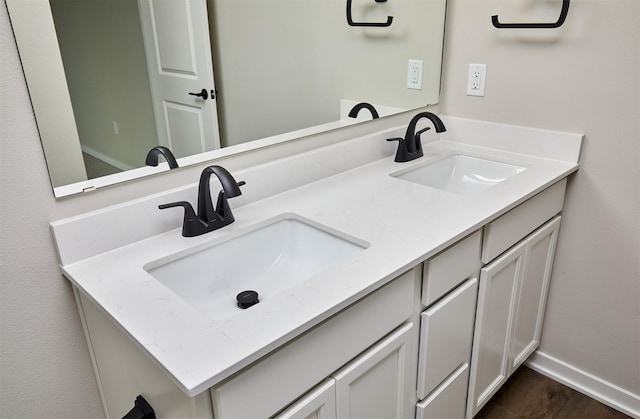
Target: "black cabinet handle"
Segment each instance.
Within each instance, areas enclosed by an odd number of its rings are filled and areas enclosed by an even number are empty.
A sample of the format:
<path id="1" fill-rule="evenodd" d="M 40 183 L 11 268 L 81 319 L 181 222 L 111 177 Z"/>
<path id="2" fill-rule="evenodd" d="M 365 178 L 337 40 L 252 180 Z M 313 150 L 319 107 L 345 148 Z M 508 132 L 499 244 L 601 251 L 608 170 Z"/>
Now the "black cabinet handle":
<path id="1" fill-rule="evenodd" d="M 204 100 L 207 100 L 209 97 L 209 95 L 206 89 L 203 88 L 200 92 L 196 93 L 190 92 L 189 95 L 200 97 Z"/>
<path id="2" fill-rule="evenodd" d="M 140 395 L 136 397 L 134 408 L 129 411 L 122 419 L 156 419 L 155 413 L 153 409 L 149 403 Z"/>

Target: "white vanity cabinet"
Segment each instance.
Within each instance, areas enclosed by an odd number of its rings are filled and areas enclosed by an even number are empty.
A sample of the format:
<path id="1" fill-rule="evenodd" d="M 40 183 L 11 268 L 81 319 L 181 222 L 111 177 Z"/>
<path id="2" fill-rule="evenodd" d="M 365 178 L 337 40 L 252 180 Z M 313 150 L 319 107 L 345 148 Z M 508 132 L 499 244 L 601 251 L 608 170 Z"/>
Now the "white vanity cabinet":
<path id="1" fill-rule="evenodd" d="M 327 321 L 263 358 L 211 390 L 215 419 L 264 418 L 275 416 L 285 418 L 309 417 L 372 418 L 412 418 L 414 414 L 418 332 L 414 312 L 418 304 L 421 267 L 418 266 Z"/>
<path id="2" fill-rule="evenodd" d="M 416 418 L 433 418 L 437 417 L 456 418 L 464 417 L 476 305 L 478 282 L 477 275 L 480 267 L 481 231 L 476 231 L 424 263 L 422 298 L 422 304 L 428 308 L 421 314 L 421 324 L 417 392 L 417 396 L 420 401 L 416 408 Z"/>
<path id="3" fill-rule="evenodd" d="M 107 415 L 112 418 L 122 417 L 130 410 L 137 395 L 142 395 L 154 409 L 157 418 L 198 418 L 209 419 L 268 418 L 280 412 L 283 418 L 308 417 L 328 418 L 369 417 L 369 412 L 385 412 L 383 417 L 413 418 L 417 361 L 418 329 L 415 314 L 419 301 L 421 265 L 397 278 L 315 327 L 277 349 L 213 388 L 192 398 L 187 396 L 89 300 L 77 293 L 78 300 Z M 297 400 L 295 407 L 283 410 Z M 387 415 L 391 410 L 397 414 Z"/>
<path id="4" fill-rule="evenodd" d="M 539 345 L 547 292 L 559 226 L 566 181 L 560 181 L 380 288 L 197 396 L 190 399 L 119 329 L 88 299 L 78 293 L 78 301 L 108 417 L 121 417 L 131 409 L 136 395 L 141 394 L 153 407 L 159 419 L 172 417 L 220 419 L 260 418 L 452 418 L 473 417 L 509 376 Z"/>
<path id="5" fill-rule="evenodd" d="M 223 230 L 187 240 L 179 234 L 180 217 L 157 210 L 159 204 L 194 199 L 197 187 L 190 184 L 51 223 L 63 274 L 72 282 L 107 418 L 120 418 L 133 408 L 136 397 L 142 394 L 159 418 L 226 419 L 259 418 L 471 418 L 538 345 L 559 220 L 546 224 L 561 212 L 566 181 L 556 181 L 577 171 L 582 136 L 446 116 L 447 134 L 425 145 L 425 159 L 400 166 L 391 159 L 385 138 L 402 134 L 407 126 L 393 127 L 350 140 L 318 139 L 310 149 L 266 164 L 253 165 L 248 159 L 237 174 L 249 182 L 275 178 L 265 193 L 250 194 L 233 208 L 237 222 Z M 176 294 L 149 270 L 218 246 L 230 255 L 243 254 L 226 245 L 282 218 L 308 219 L 310 225 L 362 248 L 360 252 L 282 287 L 274 282 L 272 298 L 264 293 L 260 305 L 241 313 L 208 315 Z M 485 159 L 492 168 L 516 165 L 526 170 L 480 192 L 459 194 L 406 180 L 399 176 L 453 156 Z M 290 182 L 286 174 L 303 166 L 313 169 L 307 176 Z M 346 157 L 363 148 L 370 154 L 357 161 Z M 296 234 L 289 241 L 295 249 L 306 236 Z M 217 270 L 215 264 L 203 264 L 203 269 Z M 334 197 L 348 197 L 337 206 Z"/>
<path id="6" fill-rule="evenodd" d="M 562 180 L 486 226 L 483 239 L 483 262 L 486 257 L 491 258 L 497 253 L 503 253 L 481 269 L 470 375 L 467 409 L 467 417 L 472 418 L 496 392 L 507 379 L 539 345 L 547 293 L 561 216 L 556 216 L 562 208 L 566 181 Z M 516 237 L 524 231 L 522 238 Z"/>

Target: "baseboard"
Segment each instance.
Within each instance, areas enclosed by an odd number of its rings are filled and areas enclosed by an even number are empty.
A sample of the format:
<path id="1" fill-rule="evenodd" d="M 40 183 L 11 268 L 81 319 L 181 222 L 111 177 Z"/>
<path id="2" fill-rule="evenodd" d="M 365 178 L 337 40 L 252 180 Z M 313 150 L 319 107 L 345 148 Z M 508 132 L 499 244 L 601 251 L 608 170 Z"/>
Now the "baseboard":
<path id="1" fill-rule="evenodd" d="M 81 150 L 85 153 L 106 163 L 120 170 L 125 171 L 130 170 L 135 168 L 135 167 L 120 161 L 114 159 L 106 155 L 95 150 L 88 146 L 81 144 Z"/>
<path id="2" fill-rule="evenodd" d="M 599 378 L 542 352 L 536 351 L 525 363 L 525 365 L 536 371 L 557 381 L 598 401 L 635 418 L 640 419 L 640 395 L 636 395 L 613 384 Z"/>

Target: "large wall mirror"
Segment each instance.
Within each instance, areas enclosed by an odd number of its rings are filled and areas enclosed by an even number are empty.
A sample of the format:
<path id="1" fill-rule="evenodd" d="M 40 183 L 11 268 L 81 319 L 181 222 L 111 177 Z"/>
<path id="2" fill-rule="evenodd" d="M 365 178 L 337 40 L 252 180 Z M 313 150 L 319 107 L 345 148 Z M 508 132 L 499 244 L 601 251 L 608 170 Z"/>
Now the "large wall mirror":
<path id="1" fill-rule="evenodd" d="M 146 153 L 158 144 L 170 148 L 181 167 L 248 149 L 371 120 L 372 114 L 364 108 L 355 119 L 347 114 L 357 102 L 372 103 L 381 117 L 439 102 L 439 97 L 446 0 L 28 0 L 6 0 L 28 85 L 55 195 L 60 197 L 168 170 L 165 162 L 156 167 L 145 166 Z"/>

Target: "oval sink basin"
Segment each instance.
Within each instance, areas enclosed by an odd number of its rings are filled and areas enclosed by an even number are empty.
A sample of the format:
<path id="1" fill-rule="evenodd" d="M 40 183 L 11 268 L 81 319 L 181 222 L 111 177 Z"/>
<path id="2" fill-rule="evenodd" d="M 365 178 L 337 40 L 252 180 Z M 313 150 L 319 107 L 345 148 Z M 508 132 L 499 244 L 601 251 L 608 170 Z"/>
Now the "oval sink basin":
<path id="1" fill-rule="evenodd" d="M 270 221 L 240 236 L 207 247 L 194 249 L 149 263 L 143 268 L 152 276 L 193 306 L 216 319 L 230 316 L 243 311 L 236 305 L 236 297 L 240 292 L 248 290 L 257 291 L 261 302 L 341 262 L 368 247 L 368 243 L 294 215 L 288 215 Z"/>
<path id="2" fill-rule="evenodd" d="M 431 187 L 459 194 L 474 194 L 497 184 L 525 170 L 527 168 L 511 164 L 459 154 L 457 154 L 414 168 L 394 173 L 390 176 Z"/>

